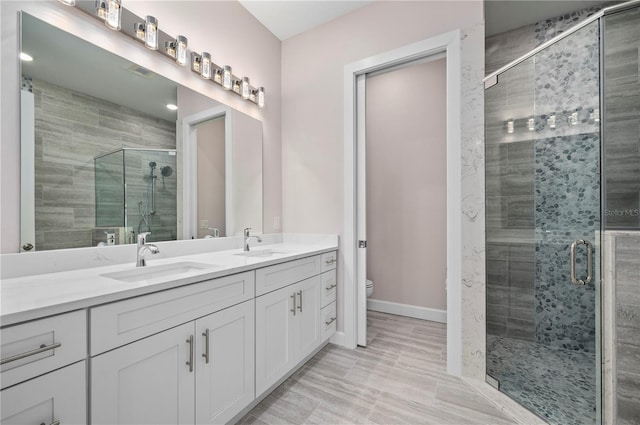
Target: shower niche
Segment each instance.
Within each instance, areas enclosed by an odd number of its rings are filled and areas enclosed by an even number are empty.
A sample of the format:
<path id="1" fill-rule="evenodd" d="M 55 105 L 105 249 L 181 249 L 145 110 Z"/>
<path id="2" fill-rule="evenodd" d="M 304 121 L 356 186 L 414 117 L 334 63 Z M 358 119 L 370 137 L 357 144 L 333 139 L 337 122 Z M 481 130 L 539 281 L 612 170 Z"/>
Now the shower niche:
<path id="1" fill-rule="evenodd" d="M 176 149 L 123 148 L 94 158 L 95 175 L 95 196 L 96 226 L 93 230 L 92 238 L 94 247 L 102 243 L 107 245 L 134 243 L 137 234 L 144 232 L 152 232 L 148 240 L 155 241 L 177 240 L 177 208 Z"/>

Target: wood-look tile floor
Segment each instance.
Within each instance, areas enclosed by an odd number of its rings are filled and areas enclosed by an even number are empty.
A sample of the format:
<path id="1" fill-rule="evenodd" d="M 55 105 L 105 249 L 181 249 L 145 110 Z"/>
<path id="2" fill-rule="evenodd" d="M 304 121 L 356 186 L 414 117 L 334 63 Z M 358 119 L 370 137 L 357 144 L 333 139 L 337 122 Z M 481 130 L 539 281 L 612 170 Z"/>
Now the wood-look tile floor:
<path id="1" fill-rule="evenodd" d="M 243 425 L 322 424 L 512 424 L 516 422 L 502 413 L 495 406 L 463 381 L 446 373 L 446 325 L 438 323 L 369 311 L 368 317 L 368 347 L 351 350 L 329 344 L 238 422 Z"/>

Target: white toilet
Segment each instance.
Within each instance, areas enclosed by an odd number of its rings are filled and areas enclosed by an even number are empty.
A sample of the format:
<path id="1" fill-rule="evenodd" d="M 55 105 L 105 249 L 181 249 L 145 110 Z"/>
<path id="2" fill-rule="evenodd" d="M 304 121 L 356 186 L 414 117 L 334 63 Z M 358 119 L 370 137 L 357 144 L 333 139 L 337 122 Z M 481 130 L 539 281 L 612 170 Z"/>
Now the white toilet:
<path id="1" fill-rule="evenodd" d="M 373 290 L 373 283 L 372 281 L 367 279 L 366 282 L 366 295 L 368 299 L 372 294 Z"/>

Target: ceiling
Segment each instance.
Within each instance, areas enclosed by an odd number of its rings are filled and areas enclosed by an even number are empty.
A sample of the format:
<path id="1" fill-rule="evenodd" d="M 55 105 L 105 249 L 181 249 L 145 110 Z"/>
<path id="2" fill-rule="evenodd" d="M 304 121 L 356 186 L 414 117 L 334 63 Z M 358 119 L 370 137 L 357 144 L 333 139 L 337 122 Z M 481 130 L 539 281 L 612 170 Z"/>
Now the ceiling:
<path id="1" fill-rule="evenodd" d="M 239 0 L 244 7 L 278 38 L 282 41 L 309 30 L 371 3 L 378 0 L 346 1 L 339 0 L 311 1 L 287 0 Z M 562 0 L 486 0 L 484 3 L 486 31 L 487 36 L 497 34 L 570 12 L 601 4 L 604 1 Z M 420 1 L 434 1 L 432 0 L 416 0 Z"/>
<path id="2" fill-rule="evenodd" d="M 281 41 L 285 40 L 323 24 L 359 8 L 370 4 L 374 0 L 349 0 L 302 1 L 292 0 L 283 1 L 261 0 L 239 0 L 242 5 Z"/>

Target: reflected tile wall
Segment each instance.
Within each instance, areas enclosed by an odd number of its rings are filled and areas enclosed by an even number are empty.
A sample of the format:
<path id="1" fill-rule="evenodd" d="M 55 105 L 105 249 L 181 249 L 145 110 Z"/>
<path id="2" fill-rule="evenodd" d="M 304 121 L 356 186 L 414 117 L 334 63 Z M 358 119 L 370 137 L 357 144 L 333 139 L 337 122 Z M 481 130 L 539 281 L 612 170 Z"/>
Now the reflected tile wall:
<path id="1" fill-rule="evenodd" d="M 43 250 L 91 246 L 95 224 L 94 156 L 112 151 L 122 147 L 139 147 L 176 148 L 175 122 L 163 121 L 112 103 L 40 81 L 33 80 L 33 91 L 35 98 L 35 160 L 36 250 Z"/>

